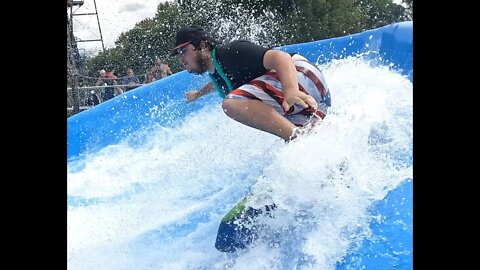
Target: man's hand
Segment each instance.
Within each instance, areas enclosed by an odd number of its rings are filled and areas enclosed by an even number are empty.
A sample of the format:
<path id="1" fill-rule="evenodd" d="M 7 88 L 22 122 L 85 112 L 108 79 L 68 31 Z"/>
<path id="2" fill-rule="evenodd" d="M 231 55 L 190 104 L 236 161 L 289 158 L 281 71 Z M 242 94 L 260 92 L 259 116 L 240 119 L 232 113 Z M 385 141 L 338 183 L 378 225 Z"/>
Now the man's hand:
<path id="1" fill-rule="evenodd" d="M 199 96 L 199 91 L 193 90 L 194 91 L 190 91 L 185 94 L 186 100 L 187 103 L 191 102 L 199 98 L 200 94 Z"/>
<path id="2" fill-rule="evenodd" d="M 318 107 L 318 105 L 315 99 L 311 96 L 304 93 L 300 91 L 285 91 L 284 96 L 285 94 L 284 102 L 283 100 L 282 106 L 286 113 L 287 112 L 288 112 L 291 106 L 293 106 L 295 103 L 300 105 L 304 108 L 311 107 L 315 109 L 315 111 Z"/>

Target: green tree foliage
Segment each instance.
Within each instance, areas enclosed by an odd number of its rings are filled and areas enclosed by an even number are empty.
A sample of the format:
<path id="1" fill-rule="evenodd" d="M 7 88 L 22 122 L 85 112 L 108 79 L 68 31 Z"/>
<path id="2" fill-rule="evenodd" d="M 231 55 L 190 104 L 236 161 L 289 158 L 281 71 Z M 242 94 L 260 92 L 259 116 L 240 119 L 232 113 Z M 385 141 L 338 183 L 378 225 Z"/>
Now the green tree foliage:
<path id="1" fill-rule="evenodd" d="M 405 8 L 400 5 L 395 4 L 390 0 L 371 0 L 367 1 L 363 0 L 357 0 L 356 3 L 361 9 L 364 15 L 364 20 L 361 21 L 362 26 L 362 30 L 365 30 L 380 27 L 395 22 L 407 20 L 405 17 Z"/>
<path id="2" fill-rule="evenodd" d="M 287 19 L 285 23 L 285 29 L 288 29 L 295 36 L 289 43 L 297 43 L 318 40 L 351 34 L 397 22 L 406 20 L 404 14 L 406 9 L 399 5 L 393 4 L 391 0 L 296 0 L 294 3 L 294 10 Z"/>
<path id="3" fill-rule="evenodd" d="M 184 24 L 184 20 L 181 15 L 177 4 L 169 2 L 159 4 L 157 10 L 157 14 L 152 18 L 145 19 L 136 24 L 134 28 L 121 34 L 115 43 L 115 47 L 106 51 L 91 59 L 88 64 L 90 76 L 98 76 L 98 70 L 115 68 L 117 75 L 125 76 L 127 68 L 133 68 L 137 75 L 145 74 L 154 63 L 155 55 L 160 57 L 173 69 L 180 70 L 179 62 L 174 59 L 166 57 L 169 51 L 172 46 L 176 30 L 178 29 L 178 25 Z"/>
<path id="4" fill-rule="evenodd" d="M 254 16 L 260 15 L 265 11 L 270 11 L 274 10 L 280 14 L 278 15 L 284 16 L 288 15 L 293 8 L 294 8 L 294 4 L 295 0 L 225 0 L 221 2 L 223 3 L 227 10 L 231 10 L 231 6 L 241 6 L 248 10 L 253 11 L 250 13 Z"/>
<path id="5" fill-rule="evenodd" d="M 250 40 L 264 46 L 271 46 L 280 45 L 279 40 L 284 39 L 284 32 L 281 26 L 283 18 L 277 9 L 267 5 L 272 5 L 271 1 L 263 0 L 227 0 L 219 1 L 197 0 L 190 0 L 187 5 L 185 1 L 180 8 L 188 23 L 186 25 L 196 24 L 206 27 L 219 41 L 228 42 L 234 39 L 245 39 Z"/>
<path id="6" fill-rule="evenodd" d="M 296 35 L 294 42 L 304 42 L 311 41 L 345 35 L 353 33 L 359 32 L 361 29 L 358 23 L 363 17 L 360 8 L 354 4 L 354 0 L 297 0 L 295 12 L 288 24 L 296 27 L 295 31 L 301 35 Z"/>
<path id="7" fill-rule="evenodd" d="M 212 32 L 219 41 L 226 42 L 236 39 L 247 39 L 264 46 L 276 46 L 318 40 L 351 34 L 392 23 L 411 19 L 411 10 L 414 0 L 402 0 L 407 8 L 393 3 L 392 0 L 222 0 L 218 1 L 200 0 L 179 0 L 171 2 L 159 3 L 155 17 L 138 22 L 133 29 L 121 34 L 115 43 L 115 48 L 109 49 L 95 57 L 88 60 L 87 69 L 90 76 L 98 77 L 98 69 L 115 69 L 118 75 L 122 76 L 126 74 L 126 69 L 132 67 L 137 74 L 143 74 L 152 66 L 155 56 L 160 56 L 171 68 L 174 73 L 182 70 L 177 58 L 168 58 L 167 55 L 173 46 L 176 32 L 180 27 L 193 24 L 202 25 Z"/>
<path id="8" fill-rule="evenodd" d="M 402 3 L 406 6 L 406 10 L 405 15 L 406 19 L 411 20 L 413 20 L 413 0 L 402 0 Z"/>
<path id="9" fill-rule="evenodd" d="M 413 0 L 403 0 L 402 2 L 406 4 L 409 9 L 410 7 L 410 10 L 413 6 Z"/>

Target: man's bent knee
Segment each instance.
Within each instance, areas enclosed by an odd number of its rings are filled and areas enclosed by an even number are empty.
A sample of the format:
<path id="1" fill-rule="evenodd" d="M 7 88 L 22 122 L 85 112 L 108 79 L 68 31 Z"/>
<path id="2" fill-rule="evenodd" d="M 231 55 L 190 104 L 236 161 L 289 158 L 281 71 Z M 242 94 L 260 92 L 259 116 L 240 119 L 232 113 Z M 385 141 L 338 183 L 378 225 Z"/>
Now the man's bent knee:
<path id="1" fill-rule="evenodd" d="M 240 104 L 238 104 L 243 102 L 241 100 L 229 99 L 225 99 L 222 104 L 222 108 L 225 114 L 231 118 L 235 118 L 236 116 L 240 115 L 245 112 L 248 108 L 248 107 L 243 106 Z"/>
<path id="2" fill-rule="evenodd" d="M 232 103 L 234 102 L 230 99 L 224 99 L 223 103 L 222 104 L 222 108 L 225 114 L 228 114 L 226 115 L 230 116 L 229 113 L 231 113 L 233 111 L 234 105 Z"/>

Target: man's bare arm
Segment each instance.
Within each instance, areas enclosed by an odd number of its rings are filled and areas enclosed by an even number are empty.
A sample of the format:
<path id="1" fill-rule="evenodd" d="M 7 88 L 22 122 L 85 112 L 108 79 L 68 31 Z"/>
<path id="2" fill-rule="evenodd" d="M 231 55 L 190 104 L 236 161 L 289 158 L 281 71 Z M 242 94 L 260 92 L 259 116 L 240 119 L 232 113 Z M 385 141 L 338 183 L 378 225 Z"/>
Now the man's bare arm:
<path id="1" fill-rule="evenodd" d="M 290 107 L 296 103 L 300 105 L 305 108 L 310 106 L 316 109 L 318 105 L 314 98 L 300 91 L 298 87 L 297 73 L 291 56 L 284 52 L 276 50 L 268 50 L 264 56 L 263 62 L 266 69 L 275 69 L 280 79 L 285 97 L 284 101 L 282 105 L 285 111 L 288 111 Z"/>
<path id="2" fill-rule="evenodd" d="M 186 96 L 186 100 L 188 102 L 186 103 L 191 102 L 205 95 L 214 91 L 215 89 L 215 87 L 213 83 L 211 82 L 206 83 L 201 89 L 197 91 L 197 90 L 187 92 L 185 96 Z"/>

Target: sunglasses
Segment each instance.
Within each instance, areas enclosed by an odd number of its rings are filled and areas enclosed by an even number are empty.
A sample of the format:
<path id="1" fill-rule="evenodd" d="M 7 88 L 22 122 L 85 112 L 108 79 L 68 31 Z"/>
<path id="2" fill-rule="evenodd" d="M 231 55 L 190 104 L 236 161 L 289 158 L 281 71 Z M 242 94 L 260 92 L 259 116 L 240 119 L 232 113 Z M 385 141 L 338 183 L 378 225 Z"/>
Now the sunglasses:
<path id="1" fill-rule="evenodd" d="M 180 55 L 186 52 L 188 48 L 186 47 L 188 46 L 185 46 L 176 50 L 178 52 L 176 53 Z"/>

